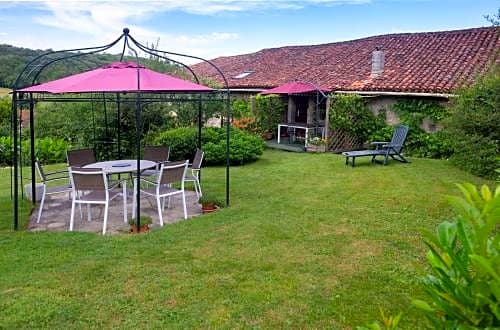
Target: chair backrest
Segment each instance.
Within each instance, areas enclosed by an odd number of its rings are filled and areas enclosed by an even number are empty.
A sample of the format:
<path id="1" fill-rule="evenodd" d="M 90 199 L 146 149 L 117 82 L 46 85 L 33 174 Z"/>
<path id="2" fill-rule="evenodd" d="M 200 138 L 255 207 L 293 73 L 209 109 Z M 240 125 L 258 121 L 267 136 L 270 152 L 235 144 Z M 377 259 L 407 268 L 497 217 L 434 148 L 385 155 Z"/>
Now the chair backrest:
<path id="1" fill-rule="evenodd" d="M 201 169 L 202 161 L 203 161 L 204 153 L 201 149 L 197 149 L 196 152 L 195 156 L 192 163 L 192 169 L 197 169 L 197 170 Z"/>
<path id="2" fill-rule="evenodd" d="M 160 168 L 160 173 L 158 177 L 158 186 L 162 184 L 166 184 L 179 183 L 184 184 L 184 179 L 188 165 L 188 160 L 184 161 L 176 162 L 171 162 L 166 164 L 162 164 Z"/>
<path id="3" fill-rule="evenodd" d="M 406 139 L 409 130 L 408 126 L 403 125 L 399 125 L 395 127 L 395 128 L 391 142 L 392 145 L 396 145 L 398 146 L 393 149 L 398 153 L 400 153 L 402 149 Z"/>
<path id="4" fill-rule="evenodd" d="M 45 183 L 46 179 L 46 176 L 42 166 L 39 160 L 37 158 L 35 161 L 35 165 L 39 176 L 42 183 Z"/>
<path id="5" fill-rule="evenodd" d="M 68 166 L 73 167 L 81 167 L 96 162 L 96 160 L 93 149 L 88 148 L 90 149 L 68 150 L 67 152 L 67 156 Z"/>
<path id="6" fill-rule="evenodd" d="M 167 162 L 169 157 L 170 150 L 170 146 L 146 146 L 144 149 L 144 154 L 143 159 L 156 162 L 157 163 Z"/>
<path id="7" fill-rule="evenodd" d="M 72 185 L 74 191 L 107 191 L 107 180 L 106 175 L 101 168 L 91 168 L 69 167 L 69 171 Z"/>

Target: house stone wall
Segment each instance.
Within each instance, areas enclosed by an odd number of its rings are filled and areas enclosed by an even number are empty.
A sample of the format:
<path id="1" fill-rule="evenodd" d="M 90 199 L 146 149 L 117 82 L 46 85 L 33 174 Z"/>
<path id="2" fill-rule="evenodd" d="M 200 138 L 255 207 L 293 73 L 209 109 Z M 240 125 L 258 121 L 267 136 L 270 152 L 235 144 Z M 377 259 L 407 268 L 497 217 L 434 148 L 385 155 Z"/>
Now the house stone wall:
<path id="1" fill-rule="evenodd" d="M 400 123 L 400 120 L 396 112 L 391 110 L 392 106 L 404 98 L 400 97 L 384 96 L 376 96 L 372 97 L 367 97 L 367 104 L 369 108 L 374 114 L 374 115 L 378 115 L 381 110 L 386 109 L 386 123 L 390 125 L 396 125 Z M 430 133 L 438 131 L 442 128 L 441 125 L 434 123 L 430 118 L 425 118 L 422 123 L 420 127 L 426 132 Z M 448 100 L 444 99 L 439 99 L 440 103 L 446 104 Z M 423 99 L 429 100 L 429 98 L 420 98 Z M 417 96 L 413 98 L 418 99 Z"/>

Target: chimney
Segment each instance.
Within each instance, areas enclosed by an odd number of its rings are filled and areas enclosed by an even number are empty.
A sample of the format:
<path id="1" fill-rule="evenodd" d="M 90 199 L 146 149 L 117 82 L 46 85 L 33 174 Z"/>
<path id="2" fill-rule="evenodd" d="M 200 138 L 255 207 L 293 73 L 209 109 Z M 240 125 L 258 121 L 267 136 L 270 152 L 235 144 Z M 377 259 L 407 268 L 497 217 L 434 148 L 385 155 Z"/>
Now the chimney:
<path id="1" fill-rule="evenodd" d="M 376 78 L 383 73 L 384 69 L 384 50 L 383 52 L 382 47 L 379 46 L 375 48 L 375 49 L 372 53 L 372 61 L 371 78 Z"/>

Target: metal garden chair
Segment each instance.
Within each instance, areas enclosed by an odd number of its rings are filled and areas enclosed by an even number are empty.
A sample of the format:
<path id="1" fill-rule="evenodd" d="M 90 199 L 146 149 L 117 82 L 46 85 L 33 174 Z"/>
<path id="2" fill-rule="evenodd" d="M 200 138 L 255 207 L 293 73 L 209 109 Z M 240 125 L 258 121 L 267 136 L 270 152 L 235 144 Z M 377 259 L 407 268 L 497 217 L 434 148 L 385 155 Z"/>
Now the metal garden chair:
<path id="1" fill-rule="evenodd" d="M 120 181 L 109 187 L 106 174 L 101 168 L 81 168 L 69 167 L 69 171 L 70 175 L 73 192 L 71 215 L 69 231 L 72 231 L 74 226 L 74 214 L 76 204 L 87 204 L 87 211 L 88 221 L 91 221 L 91 213 L 90 204 L 104 205 L 104 217 L 102 235 L 106 233 L 108 218 L 110 201 L 119 196 L 123 197 L 123 218 L 125 223 L 127 223 L 126 181 Z M 121 184 L 122 185 L 121 192 L 115 189 Z"/>
<path id="2" fill-rule="evenodd" d="M 91 164 L 96 162 L 96 160 L 93 149 L 87 148 L 89 149 L 68 150 L 67 153 L 67 158 L 68 166 L 73 167 L 82 167 L 86 165 Z"/>
<path id="3" fill-rule="evenodd" d="M 202 192 L 200 182 L 200 175 L 201 167 L 204 155 L 203 151 L 197 148 L 195 156 L 192 163 L 192 164 L 187 168 L 191 170 L 191 174 L 187 174 L 184 181 L 187 182 L 193 182 L 195 190 L 197 197 L 201 197 L 202 196 Z"/>
<path id="4" fill-rule="evenodd" d="M 183 205 L 184 219 L 187 219 L 187 211 L 184 185 L 186 173 L 188 165 L 188 160 L 180 162 L 172 162 L 165 164 L 161 164 L 158 176 L 156 182 L 140 177 L 141 181 L 145 182 L 151 185 L 147 188 L 140 188 L 138 178 L 135 178 L 134 183 L 133 216 L 135 216 L 136 202 L 136 195 L 139 188 L 142 195 L 155 197 L 156 201 L 160 224 L 162 227 L 164 223 L 162 213 L 165 206 L 165 199 L 168 199 L 170 205 L 170 197 L 177 195 L 181 195 Z M 173 188 L 177 183 L 181 188 Z"/>
<path id="5" fill-rule="evenodd" d="M 141 172 L 141 176 L 147 176 L 145 177 L 157 175 L 159 171 L 160 165 L 168 162 L 170 151 L 170 146 L 146 146 L 144 149 L 143 159 L 153 161 L 157 163 L 157 167 L 154 169 L 146 170 Z"/>
<path id="6" fill-rule="evenodd" d="M 39 223 L 41 219 L 43 209 L 46 197 L 50 195 L 65 193 L 71 193 L 72 189 L 71 185 L 69 184 L 69 180 L 68 171 L 66 170 L 50 172 L 45 172 L 42 165 L 38 159 L 34 162 L 43 188 L 41 200 L 37 218 L 37 223 Z M 48 186 L 51 182 L 64 181 L 68 182 L 64 185 L 52 186 Z"/>

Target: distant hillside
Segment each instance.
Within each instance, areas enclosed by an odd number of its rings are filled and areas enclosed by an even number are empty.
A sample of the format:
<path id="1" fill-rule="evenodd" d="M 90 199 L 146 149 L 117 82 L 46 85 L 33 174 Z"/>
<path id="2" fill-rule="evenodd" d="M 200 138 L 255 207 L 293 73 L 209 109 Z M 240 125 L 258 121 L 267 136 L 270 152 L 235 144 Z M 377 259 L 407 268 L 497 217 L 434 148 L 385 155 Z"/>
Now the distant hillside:
<path id="1" fill-rule="evenodd" d="M 27 63 L 36 57 L 51 50 L 35 50 L 17 47 L 5 44 L 0 44 L 0 87 L 11 88 L 18 75 Z M 43 82 L 63 77 L 72 74 L 101 66 L 119 60 L 119 55 L 105 54 L 93 54 L 77 59 L 79 60 L 62 61 L 50 66 L 50 69 L 44 71 L 44 74 L 40 76 L 39 82 Z M 141 58 L 141 62 L 147 67 L 160 72 L 169 73 L 179 76 L 184 76 L 183 70 L 177 65 L 154 59 Z"/>

